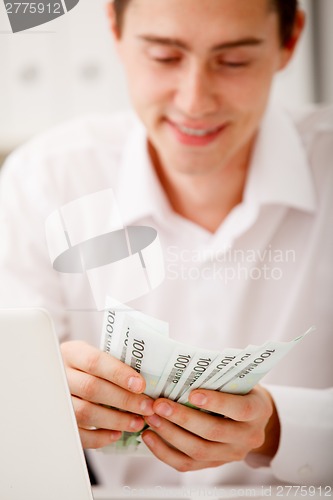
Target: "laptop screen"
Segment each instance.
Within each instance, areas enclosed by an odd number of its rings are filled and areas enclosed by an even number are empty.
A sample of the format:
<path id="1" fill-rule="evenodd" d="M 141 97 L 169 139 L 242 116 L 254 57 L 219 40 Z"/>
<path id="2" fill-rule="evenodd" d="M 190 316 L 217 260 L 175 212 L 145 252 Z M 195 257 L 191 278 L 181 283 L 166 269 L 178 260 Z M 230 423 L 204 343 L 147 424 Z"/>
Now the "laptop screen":
<path id="1" fill-rule="evenodd" d="M 90 484 L 65 374 L 57 338 L 50 317 L 46 311 L 39 309 L 0 310 L 0 387 L 1 401 L 0 424 L 0 498 L 8 500 L 32 499 L 37 500 L 92 500 Z"/>

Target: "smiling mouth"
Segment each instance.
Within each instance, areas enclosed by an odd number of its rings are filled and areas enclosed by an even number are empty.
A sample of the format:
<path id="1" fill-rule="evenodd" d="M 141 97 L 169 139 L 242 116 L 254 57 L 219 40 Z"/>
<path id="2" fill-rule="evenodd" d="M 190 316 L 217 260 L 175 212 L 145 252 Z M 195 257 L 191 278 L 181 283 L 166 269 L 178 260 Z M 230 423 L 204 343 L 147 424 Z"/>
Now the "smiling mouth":
<path id="1" fill-rule="evenodd" d="M 207 129 L 200 129 L 190 128 L 185 126 L 179 125 L 175 125 L 178 129 L 181 132 L 190 136 L 198 137 L 202 137 L 207 136 L 213 134 L 217 132 L 222 128 L 221 126 L 213 128 Z"/>
<path id="2" fill-rule="evenodd" d="M 189 124 L 183 124 L 167 120 L 170 125 L 174 131 L 178 140 L 185 145 L 204 146 L 215 140 L 221 131 L 225 128 L 225 124 L 213 127 L 208 126 L 203 124 L 194 126 L 189 126 Z"/>

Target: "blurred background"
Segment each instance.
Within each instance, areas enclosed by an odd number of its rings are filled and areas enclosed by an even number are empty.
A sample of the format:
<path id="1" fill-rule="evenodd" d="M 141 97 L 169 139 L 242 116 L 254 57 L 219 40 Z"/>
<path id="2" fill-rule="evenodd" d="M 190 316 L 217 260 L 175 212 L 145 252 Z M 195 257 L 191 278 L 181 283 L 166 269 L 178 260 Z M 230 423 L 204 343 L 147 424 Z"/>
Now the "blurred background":
<path id="1" fill-rule="evenodd" d="M 7 16 L 4 3 L 0 1 L 0 164 L 11 150 L 34 135 L 58 123 L 83 114 L 118 111 L 129 107 L 124 79 L 119 61 L 113 47 L 106 14 L 106 0 L 80 0 L 79 4 L 67 14 L 51 22 L 24 32 L 12 34 Z M 287 106 L 295 107 L 305 105 L 333 103 L 333 58 L 329 51 L 333 44 L 333 0 L 302 0 L 302 5 L 307 13 L 307 27 L 295 58 L 291 65 L 275 79 L 274 95 Z"/>

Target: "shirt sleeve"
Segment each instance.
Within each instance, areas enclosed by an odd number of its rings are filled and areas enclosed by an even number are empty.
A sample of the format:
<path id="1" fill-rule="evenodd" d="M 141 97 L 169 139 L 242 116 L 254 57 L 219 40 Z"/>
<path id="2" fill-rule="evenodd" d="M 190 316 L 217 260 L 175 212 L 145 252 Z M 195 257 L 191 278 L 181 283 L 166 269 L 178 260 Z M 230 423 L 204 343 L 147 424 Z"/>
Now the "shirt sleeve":
<path id="1" fill-rule="evenodd" d="M 48 178 L 43 159 L 31 154 L 26 154 L 25 149 L 14 152 L 7 160 L 1 170 L 0 183 L 0 308 L 40 307 L 46 308 L 52 316 L 60 340 L 67 338 L 65 310 L 59 277 L 52 267 L 48 254 L 45 235 L 45 219 L 51 210 L 52 182 Z"/>
<path id="2" fill-rule="evenodd" d="M 275 402 L 281 425 L 280 445 L 277 453 L 270 464 L 272 472 L 277 479 L 283 482 L 294 483 L 298 485 L 331 485 L 333 481 L 333 388 L 327 389 L 313 389 L 276 386 L 265 386 L 270 392 Z"/>

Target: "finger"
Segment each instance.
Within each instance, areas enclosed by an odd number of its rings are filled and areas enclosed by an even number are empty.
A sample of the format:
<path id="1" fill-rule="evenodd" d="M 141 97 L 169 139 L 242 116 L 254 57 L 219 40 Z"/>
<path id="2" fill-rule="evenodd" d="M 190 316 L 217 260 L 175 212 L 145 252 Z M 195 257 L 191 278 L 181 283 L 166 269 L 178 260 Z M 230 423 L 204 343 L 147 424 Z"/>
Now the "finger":
<path id="1" fill-rule="evenodd" d="M 63 357 L 67 366 L 78 369 L 82 371 L 109 381 L 134 393 L 142 393 L 145 388 L 145 380 L 133 369 L 112 356 L 84 342 L 77 341 L 62 343 L 61 348 Z"/>
<path id="2" fill-rule="evenodd" d="M 142 435 L 142 439 L 155 456 L 163 462 L 180 472 L 185 472 L 198 470 L 210 467 L 216 467 L 224 464 L 224 461 L 210 462 L 203 462 L 197 461 L 177 449 L 171 447 L 159 436 L 150 430 L 146 430 Z"/>
<path id="3" fill-rule="evenodd" d="M 102 404 L 115 407 L 127 411 L 144 415 L 149 415 L 153 414 L 153 400 L 146 395 L 134 394 L 120 387 L 105 380 L 71 368 L 66 368 L 67 376 L 72 394 L 90 402 Z"/>
<path id="4" fill-rule="evenodd" d="M 121 432 L 117 431 L 104 430 L 100 429 L 96 430 L 90 430 L 80 429 L 80 435 L 81 441 L 83 448 L 87 449 L 92 448 L 94 449 L 101 448 L 110 444 L 117 441 L 121 436 Z"/>
<path id="5" fill-rule="evenodd" d="M 146 418 L 146 421 L 155 432 L 167 443 L 197 462 L 213 462 L 211 461 L 227 462 L 244 459 L 244 455 L 241 448 L 237 445 L 233 445 L 208 441 L 170 422 L 155 415 Z"/>
<path id="6" fill-rule="evenodd" d="M 79 428 L 88 429 L 92 427 L 100 429 L 115 430 L 133 432 L 137 432 L 141 430 L 145 423 L 142 417 L 125 412 L 122 412 L 112 408 L 108 408 L 85 401 L 79 398 L 73 397 L 72 400 L 77 421 Z"/>
<path id="7" fill-rule="evenodd" d="M 243 422 L 249 422 L 259 418 L 269 418 L 272 412 L 272 405 L 268 398 L 264 396 L 261 388 L 257 385 L 252 391 L 245 395 L 235 395 L 216 391 L 199 389 L 192 391 L 189 397 L 189 402 L 198 407 L 216 413 L 224 415 L 236 421 Z"/>
<path id="8" fill-rule="evenodd" d="M 155 401 L 153 408 L 155 413 L 185 429 L 209 441 L 215 442 L 228 443 L 237 442 L 245 431 L 247 424 L 240 422 L 235 422 L 232 420 L 217 416 L 208 414 L 192 408 L 162 398 Z"/>

